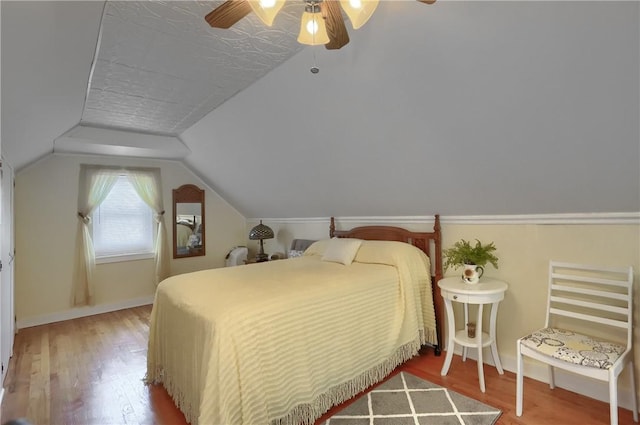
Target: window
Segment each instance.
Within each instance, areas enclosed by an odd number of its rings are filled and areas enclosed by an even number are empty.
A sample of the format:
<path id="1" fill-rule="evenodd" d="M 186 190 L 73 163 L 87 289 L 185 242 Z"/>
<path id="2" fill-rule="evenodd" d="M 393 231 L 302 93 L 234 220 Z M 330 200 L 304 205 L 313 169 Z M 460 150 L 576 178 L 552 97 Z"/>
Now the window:
<path id="1" fill-rule="evenodd" d="M 93 241 L 97 262 L 104 262 L 128 260 L 147 258 L 152 258 L 154 254 L 155 229 L 153 212 L 139 196 L 127 177 L 122 174 L 118 179 L 105 199 L 92 214 L 93 234 Z"/>

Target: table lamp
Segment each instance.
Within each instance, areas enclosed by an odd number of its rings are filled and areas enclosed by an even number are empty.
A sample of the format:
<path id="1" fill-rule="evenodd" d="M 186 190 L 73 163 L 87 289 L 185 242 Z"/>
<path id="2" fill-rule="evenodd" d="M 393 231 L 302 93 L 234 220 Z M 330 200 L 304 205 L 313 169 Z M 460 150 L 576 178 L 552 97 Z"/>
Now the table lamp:
<path id="1" fill-rule="evenodd" d="M 249 236 L 250 240 L 260 240 L 260 248 L 259 252 L 256 256 L 256 262 L 261 262 L 268 261 L 268 255 L 264 253 L 263 240 L 268 239 L 274 238 L 274 233 L 272 229 L 266 225 L 262 224 L 262 220 L 260 220 L 260 224 L 257 225 L 251 229 Z"/>

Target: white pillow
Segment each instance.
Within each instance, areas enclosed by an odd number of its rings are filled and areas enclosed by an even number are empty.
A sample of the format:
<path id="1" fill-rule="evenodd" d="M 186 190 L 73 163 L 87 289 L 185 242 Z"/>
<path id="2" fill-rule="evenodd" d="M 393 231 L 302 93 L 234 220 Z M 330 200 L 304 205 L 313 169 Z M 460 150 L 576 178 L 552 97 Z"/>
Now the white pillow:
<path id="1" fill-rule="evenodd" d="M 346 265 L 350 265 L 355 257 L 362 243 L 362 240 L 350 238 L 334 238 L 330 240 L 326 250 L 322 258 L 323 261 L 337 262 Z"/>
<path id="2" fill-rule="evenodd" d="M 305 253 L 304 252 L 303 250 L 289 250 L 288 254 L 288 258 L 302 257 L 301 256 Z"/>

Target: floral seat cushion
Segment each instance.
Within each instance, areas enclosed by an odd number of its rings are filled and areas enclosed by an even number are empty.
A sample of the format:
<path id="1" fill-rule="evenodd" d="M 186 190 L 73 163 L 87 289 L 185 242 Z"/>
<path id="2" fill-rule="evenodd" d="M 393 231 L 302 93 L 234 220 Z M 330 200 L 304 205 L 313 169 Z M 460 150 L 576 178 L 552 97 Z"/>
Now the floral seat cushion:
<path id="1" fill-rule="evenodd" d="M 608 341 L 600 340 L 571 331 L 557 328 L 543 328 L 532 333 L 522 339 L 522 344 L 541 353 L 567 362 L 600 369 L 609 369 L 621 355 L 625 350 L 625 346 Z"/>

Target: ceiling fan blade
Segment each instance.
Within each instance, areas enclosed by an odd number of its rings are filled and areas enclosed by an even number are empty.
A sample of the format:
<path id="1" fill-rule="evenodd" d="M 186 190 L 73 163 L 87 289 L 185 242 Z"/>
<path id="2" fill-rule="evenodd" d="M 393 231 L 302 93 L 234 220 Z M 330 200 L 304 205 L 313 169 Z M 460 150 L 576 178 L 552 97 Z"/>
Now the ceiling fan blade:
<path id="1" fill-rule="evenodd" d="M 320 3 L 323 17 L 324 18 L 330 42 L 324 45 L 326 48 L 331 50 L 340 48 L 349 43 L 349 37 L 344 22 L 339 1 L 335 0 L 325 0 Z"/>
<path id="2" fill-rule="evenodd" d="M 249 13 L 251 10 L 250 4 L 245 0 L 228 0 L 205 16 L 205 19 L 211 27 L 225 29 L 229 28 Z"/>
<path id="3" fill-rule="evenodd" d="M 436 0 L 417 0 L 419 1 L 426 4 L 432 4 L 436 2 Z"/>

